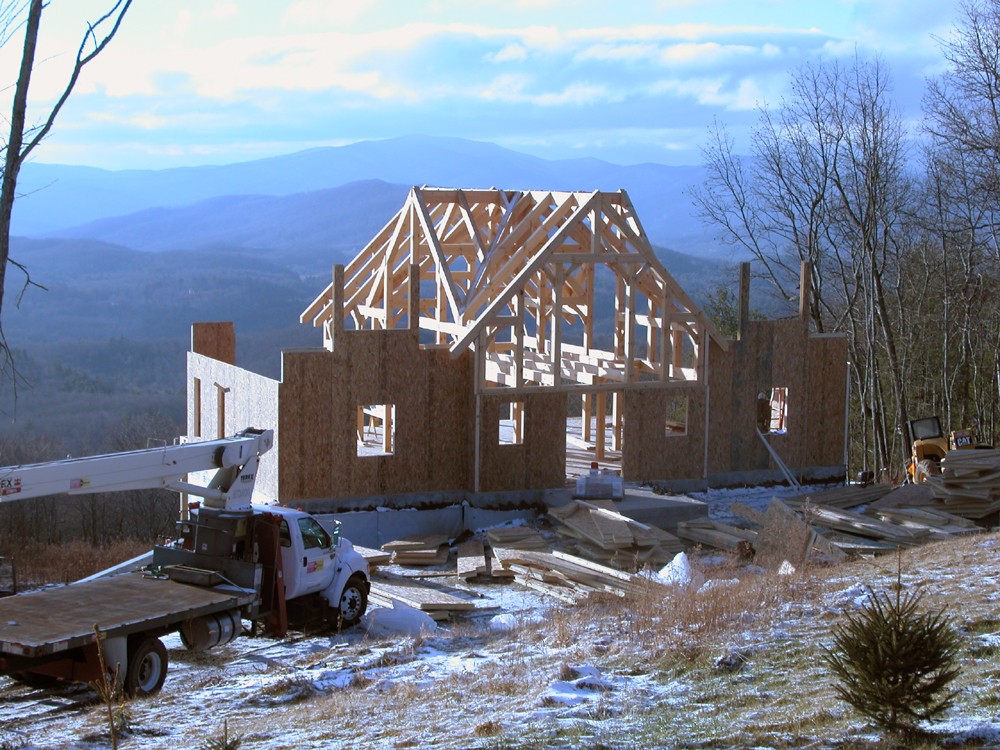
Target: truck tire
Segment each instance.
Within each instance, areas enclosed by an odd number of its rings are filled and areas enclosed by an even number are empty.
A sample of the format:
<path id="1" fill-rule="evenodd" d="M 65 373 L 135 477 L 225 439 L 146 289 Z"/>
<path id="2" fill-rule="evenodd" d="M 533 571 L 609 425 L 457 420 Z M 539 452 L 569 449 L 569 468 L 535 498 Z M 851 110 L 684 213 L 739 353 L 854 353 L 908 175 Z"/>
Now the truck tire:
<path id="1" fill-rule="evenodd" d="M 130 640 L 128 652 L 128 663 L 123 686 L 126 694 L 133 698 L 157 693 L 163 686 L 168 668 L 167 650 L 159 639 L 151 636 L 139 636 L 134 641 Z"/>
<path id="2" fill-rule="evenodd" d="M 356 573 L 349 578 L 340 596 L 339 605 L 336 612 L 338 629 L 344 629 L 356 626 L 366 611 L 367 606 L 369 585 L 364 576 Z"/>

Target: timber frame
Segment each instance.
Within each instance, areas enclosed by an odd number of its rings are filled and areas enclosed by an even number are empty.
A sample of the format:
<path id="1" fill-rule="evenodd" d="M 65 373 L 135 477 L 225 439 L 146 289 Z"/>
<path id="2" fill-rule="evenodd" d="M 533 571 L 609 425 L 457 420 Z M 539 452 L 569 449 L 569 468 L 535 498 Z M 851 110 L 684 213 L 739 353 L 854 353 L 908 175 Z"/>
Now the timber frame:
<path id="1" fill-rule="evenodd" d="M 656 257 L 626 192 L 575 192 L 472 190 L 414 187 L 400 210 L 344 270 L 342 299 L 335 279 L 301 315 L 300 322 L 324 328 L 324 346 L 332 351 L 338 329 L 381 330 L 411 328 L 415 317 L 425 346 L 447 348 L 454 358 L 471 349 L 475 354 L 475 396 L 500 392 L 511 396 L 544 391 L 584 393 L 585 424 L 594 409 L 593 393 L 613 392 L 616 444 L 621 433 L 619 399 L 622 388 L 657 388 L 704 383 L 709 338 L 726 350 L 728 343 L 697 308 Z M 604 317 L 614 321 L 608 346 L 600 348 L 594 329 L 602 296 L 614 306 Z"/>
<path id="2" fill-rule="evenodd" d="M 188 435 L 191 439 L 234 431 L 250 424 L 275 428 L 273 458 L 257 480 L 262 492 L 289 502 L 328 499 L 338 508 L 359 510 L 390 504 L 453 502 L 455 497 L 497 497 L 559 490 L 597 461 L 602 468 L 619 471 L 626 482 L 693 482 L 700 487 L 776 480 L 774 454 L 801 478 L 844 477 L 847 339 L 809 331 L 807 282 L 801 285 L 799 316 L 777 320 L 749 320 L 749 264 L 740 270 L 740 323 L 735 338 L 721 336 L 657 259 L 626 193 L 440 189 L 423 187 L 411 189 L 402 207 L 347 266 L 334 265 L 331 281 L 301 314 L 300 321 L 322 329 L 321 347 L 283 350 L 280 382 L 237 367 L 232 324 L 195 323 L 188 363 Z M 760 393 L 781 394 L 780 426 L 758 433 Z M 580 435 L 567 434 L 567 424 L 580 415 Z"/>

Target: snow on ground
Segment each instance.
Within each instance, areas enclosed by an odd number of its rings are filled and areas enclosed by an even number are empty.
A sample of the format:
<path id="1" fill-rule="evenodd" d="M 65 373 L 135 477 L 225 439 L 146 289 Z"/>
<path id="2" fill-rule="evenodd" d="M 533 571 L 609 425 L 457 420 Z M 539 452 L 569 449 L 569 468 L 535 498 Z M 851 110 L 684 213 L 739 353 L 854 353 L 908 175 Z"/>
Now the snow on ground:
<path id="1" fill-rule="evenodd" d="M 758 746 L 875 747 L 880 738 L 836 698 L 816 654 L 815 644 L 829 641 L 831 626 L 895 579 L 892 562 L 857 563 L 819 575 L 776 578 L 738 599 L 739 592 L 763 574 L 717 555 L 677 559 L 658 574 L 671 582 L 663 602 L 622 607 L 597 603 L 573 610 L 510 583 L 474 583 L 476 611 L 449 623 L 435 624 L 409 607 L 371 608 L 362 627 L 342 634 L 294 635 L 283 639 L 243 638 L 203 655 L 185 651 L 176 635 L 165 638 L 171 661 L 167 683 L 159 695 L 130 703 L 131 731 L 118 746 L 132 750 L 198 748 L 228 732 L 243 738 L 239 748 L 463 748 L 600 747 L 609 748 Z M 995 613 L 1000 580 L 995 558 L 1000 539 L 994 535 L 958 543 L 955 553 L 915 552 L 903 584 L 927 589 L 929 605 L 951 607 L 968 639 L 968 663 L 957 706 L 943 723 L 930 727 L 943 744 L 1000 748 L 1000 667 L 1000 620 Z M 110 748 L 104 716 L 86 687 L 34 690 L 0 677 L 0 748 Z M 701 492 L 712 517 L 732 523 L 725 506 L 736 501 L 764 510 L 772 497 L 801 493 L 783 487 Z M 659 621 L 692 602 L 698 621 L 686 628 L 662 628 Z M 719 603 L 727 603 L 717 623 L 709 620 Z"/>

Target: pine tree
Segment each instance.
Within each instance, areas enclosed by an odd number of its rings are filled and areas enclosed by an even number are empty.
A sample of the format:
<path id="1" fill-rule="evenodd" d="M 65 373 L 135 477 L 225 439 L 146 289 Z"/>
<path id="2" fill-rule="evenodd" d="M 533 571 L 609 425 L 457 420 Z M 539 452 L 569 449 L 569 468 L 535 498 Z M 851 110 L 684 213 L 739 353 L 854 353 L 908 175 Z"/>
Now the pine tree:
<path id="1" fill-rule="evenodd" d="M 835 629 L 833 648 L 824 649 L 825 661 L 840 682 L 835 688 L 840 697 L 883 730 L 904 735 L 915 731 L 918 721 L 933 721 L 950 708 L 958 692 L 947 688 L 959 673 L 958 658 L 961 642 L 951 619 L 941 611 L 932 613 L 919 611 L 920 595 L 903 593 L 898 576 L 894 594 L 869 592 L 869 600 L 859 613 L 848 616 L 847 623 Z"/>

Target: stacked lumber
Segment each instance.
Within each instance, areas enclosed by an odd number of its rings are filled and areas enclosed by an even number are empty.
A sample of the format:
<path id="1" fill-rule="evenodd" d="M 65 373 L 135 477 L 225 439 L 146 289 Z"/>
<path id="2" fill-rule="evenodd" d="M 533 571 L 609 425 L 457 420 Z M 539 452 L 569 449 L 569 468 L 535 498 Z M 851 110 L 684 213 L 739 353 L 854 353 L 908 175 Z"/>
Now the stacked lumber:
<path id="1" fill-rule="evenodd" d="M 365 558 L 369 565 L 378 565 L 390 563 L 392 557 L 392 553 L 388 551 L 378 550 L 358 545 L 353 545 L 355 550 Z"/>
<path id="2" fill-rule="evenodd" d="M 820 505 L 806 505 L 801 509 L 804 519 L 813 526 L 847 535 L 875 540 L 888 545 L 892 549 L 899 547 L 912 547 L 930 540 L 928 529 L 902 525 L 847 510 Z"/>
<path id="3" fill-rule="evenodd" d="M 391 608 L 394 600 L 428 613 L 435 620 L 446 619 L 452 614 L 468 612 L 476 609 L 474 602 L 464 598 L 468 594 L 460 590 L 438 584 L 385 574 L 372 577 L 369 599 L 373 604 Z"/>
<path id="4" fill-rule="evenodd" d="M 623 596 L 627 593 L 641 590 L 651 584 L 647 579 L 580 557 L 557 551 L 549 552 L 495 548 L 493 552 L 496 562 L 514 575 L 515 582 L 563 602 L 571 604 L 579 604 L 595 593 L 602 593 Z"/>
<path id="5" fill-rule="evenodd" d="M 786 498 L 784 502 L 792 508 L 799 508 L 808 503 L 817 503 L 831 508 L 848 509 L 872 503 L 880 499 L 891 491 L 891 486 L 882 484 L 874 484 L 866 486 L 848 486 L 833 488 Z"/>
<path id="6" fill-rule="evenodd" d="M 472 538 L 457 545 L 457 576 L 465 580 L 481 576 L 489 575 L 489 565 L 485 553 L 484 540 Z"/>
<path id="7" fill-rule="evenodd" d="M 936 498 L 942 502 L 946 511 L 952 514 L 973 519 L 980 519 L 1000 510 L 1000 451 L 993 449 L 985 450 L 963 450 L 949 451 L 942 461 L 942 475 L 927 477 L 927 483 L 933 490 Z"/>
<path id="8" fill-rule="evenodd" d="M 391 563 L 399 565 L 441 565 L 447 563 L 449 555 L 448 537 L 433 534 L 412 536 L 381 545 L 383 551 L 392 553 Z"/>
<path id="9" fill-rule="evenodd" d="M 679 522 L 677 528 L 677 536 L 690 542 L 728 551 L 737 552 L 742 550 L 747 542 L 753 544 L 756 539 L 756 532 L 732 526 L 705 518 Z"/>
<path id="10" fill-rule="evenodd" d="M 504 526 L 491 528 L 486 531 L 486 539 L 492 547 L 501 547 L 517 549 L 526 549 L 547 550 L 550 546 L 542 537 L 537 530 L 529 526 Z"/>
<path id="11" fill-rule="evenodd" d="M 882 554 L 932 541 L 944 540 L 982 530 L 974 522 L 934 506 L 870 506 L 862 513 L 835 507 L 804 502 L 795 509 L 801 529 L 797 527 L 791 507 L 774 498 L 767 513 L 734 502 L 732 510 L 760 528 L 759 532 L 737 529 L 710 522 L 689 522 L 679 525 L 678 533 L 682 538 L 723 549 L 734 550 L 741 536 L 751 541 L 758 557 L 762 556 L 779 561 L 780 556 L 802 559 L 821 557 L 831 561 L 841 559 L 846 554 Z M 802 535 L 802 530 L 811 530 L 812 538 Z"/>
<path id="12" fill-rule="evenodd" d="M 886 521 L 908 527 L 925 530 L 930 538 L 936 540 L 946 539 L 954 536 L 981 532 L 982 528 L 973 521 L 961 516 L 953 514 L 935 507 L 895 507 L 893 508 L 877 508 L 869 509 L 867 513 Z"/>
<path id="13" fill-rule="evenodd" d="M 657 527 L 641 523 L 617 512 L 613 500 L 582 501 L 576 500 L 563 506 L 549 509 L 548 514 L 556 523 L 556 531 L 564 538 L 571 540 L 576 550 L 581 555 L 595 561 L 614 564 L 618 568 L 635 570 L 646 564 L 663 564 L 684 548 L 677 537 Z"/>

